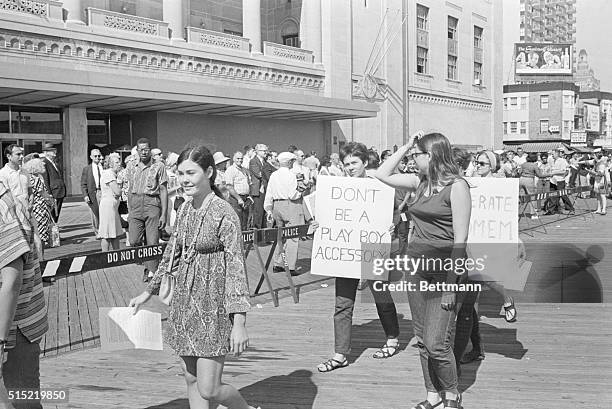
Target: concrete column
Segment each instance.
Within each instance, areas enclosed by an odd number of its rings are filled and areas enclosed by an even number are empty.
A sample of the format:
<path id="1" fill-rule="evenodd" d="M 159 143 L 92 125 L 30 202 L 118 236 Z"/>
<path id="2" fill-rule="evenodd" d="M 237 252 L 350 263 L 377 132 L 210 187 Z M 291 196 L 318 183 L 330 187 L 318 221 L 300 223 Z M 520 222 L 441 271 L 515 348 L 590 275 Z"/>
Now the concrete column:
<path id="1" fill-rule="evenodd" d="M 242 0 L 243 20 L 243 37 L 248 38 L 251 44 L 253 53 L 262 53 L 261 34 L 261 0 Z"/>
<path id="2" fill-rule="evenodd" d="M 183 0 L 163 0 L 163 21 L 169 23 L 169 27 L 172 32 L 171 39 L 184 39 L 183 7 Z"/>
<path id="3" fill-rule="evenodd" d="M 303 0 L 302 4 L 300 24 L 300 34 L 301 48 L 307 50 L 313 51 L 314 55 L 314 62 L 320 64 L 322 61 L 322 29 L 321 0 Z"/>
<path id="4" fill-rule="evenodd" d="M 81 0 L 62 0 L 62 8 L 67 11 L 67 16 L 63 16 L 66 22 L 77 22 L 84 23 L 86 19 L 85 14 L 84 8 Z"/>
<path id="5" fill-rule="evenodd" d="M 68 107 L 63 110 L 63 122 L 64 134 L 63 141 L 64 177 L 68 195 L 81 195 L 80 188 L 80 180 L 83 168 L 87 165 L 89 155 L 87 151 L 88 145 L 87 120 L 85 108 L 80 108 Z"/>

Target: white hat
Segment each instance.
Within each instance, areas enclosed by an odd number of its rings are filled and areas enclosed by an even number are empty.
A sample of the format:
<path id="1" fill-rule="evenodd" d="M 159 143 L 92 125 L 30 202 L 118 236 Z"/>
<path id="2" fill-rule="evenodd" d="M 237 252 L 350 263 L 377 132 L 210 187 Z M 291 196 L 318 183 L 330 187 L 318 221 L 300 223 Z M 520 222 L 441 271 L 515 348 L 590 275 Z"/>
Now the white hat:
<path id="1" fill-rule="evenodd" d="M 216 152 L 213 154 L 213 158 L 216 166 L 222 163 L 226 162 L 230 160 L 230 158 L 226 157 L 223 153 L 223 152 L 218 151 L 220 152 Z"/>
<path id="2" fill-rule="evenodd" d="M 151 150 L 151 155 L 157 155 L 162 154 L 162 150 L 158 148 L 154 148 L 152 149 Z"/>
<path id="3" fill-rule="evenodd" d="M 168 166 L 172 166 L 176 164 L 179 156 L 178 154 L 174 152 L 170 152 L 167 157 L 166 164 Z"/>
<path id="4" fill-rule="evenodd" d="M 292 160 L 296 160 L 297 158 L 293 153 L 289 152 L 283 152 L 279 154 L 277 158 L 280 164 L 281 163 L 287 163 L 291 161 Z"/>

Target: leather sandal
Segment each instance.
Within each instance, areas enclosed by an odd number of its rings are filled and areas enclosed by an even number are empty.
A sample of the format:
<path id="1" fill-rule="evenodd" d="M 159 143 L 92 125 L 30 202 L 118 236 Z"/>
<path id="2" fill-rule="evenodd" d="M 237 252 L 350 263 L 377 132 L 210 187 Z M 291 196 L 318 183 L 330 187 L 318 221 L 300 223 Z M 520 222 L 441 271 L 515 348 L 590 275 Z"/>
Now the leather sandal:
<path id="1" fill-rule="evenodd" d="M 321 372 L 330 372 L 337 369 L 347 367 L 349 364 L 347 359 L 345 357 L 343 361 L 340 361 L 333 358 L 331 358 L 317 366 L 318 371 Z"/>
<path id="2" fill-rule="evenodd" d="M 511 304 L 508 306 L 504 305 L 503 307 L 504 311 L 504 317 L 506 321 L 506 322 L 511 323 L 515 322 L 517 319 L 517 311 L 515 307 L 514 301 L 515 300 L 511 299 Z"/>
<path id="3" fill-rule="evenodd" d="M 421 402 L 416 404 L 412 409 L 433 409 L 443 403 L 443 400 L 441 400 L 437 403 L 434 405 L 432 405 L 429 401 L 425 400 Z"/>
<path id="4" fill-rule="evenodd" d="M 455 399 L 457 400 L 445 399 L 443 400 L 444 404 L 444 409 L 462 409 L 461 400 L 462 402 L 462 396 L 460 395 Z"/>
<path id="5" fill-rule="evenodd" d="M 399 342 L 396 344 L 389 344 L 387 341 L 384 345 L 373 354 L 373 358 L 378 359 L 386 359 L 391 357 L 395 355 L 399 352 Z"/>

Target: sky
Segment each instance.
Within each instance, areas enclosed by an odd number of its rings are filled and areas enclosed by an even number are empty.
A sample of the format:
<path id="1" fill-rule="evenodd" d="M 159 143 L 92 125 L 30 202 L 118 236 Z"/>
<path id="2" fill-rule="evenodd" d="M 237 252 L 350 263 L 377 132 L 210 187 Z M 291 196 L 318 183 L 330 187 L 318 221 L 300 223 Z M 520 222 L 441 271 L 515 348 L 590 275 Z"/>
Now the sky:
<path id="1" fill-rule="evenodd" d="M 612 92 L 612 0 L 576 0 L 576 55 L 582 48 L 586 49 L 590 66 L 595 71 L 595 77 L 601 81 L 601 91 Z M 520 31 L 519 0 L 503 0 L 504 11 L 504 83 L 511 79 L 513 50 L 514 43 L 519 41 Z"/>
<path id="2" fill-rule="evenodd" d="M 583 48 L 587 50 L 590 67 L 595 71 L 595 77 L 601 81 L 601 91 L 612 92 L 612 1 L 608 0 L 577 0 L 576 5 L 577 12 L 576 15 L 576 48 L 578 52 Z"/>

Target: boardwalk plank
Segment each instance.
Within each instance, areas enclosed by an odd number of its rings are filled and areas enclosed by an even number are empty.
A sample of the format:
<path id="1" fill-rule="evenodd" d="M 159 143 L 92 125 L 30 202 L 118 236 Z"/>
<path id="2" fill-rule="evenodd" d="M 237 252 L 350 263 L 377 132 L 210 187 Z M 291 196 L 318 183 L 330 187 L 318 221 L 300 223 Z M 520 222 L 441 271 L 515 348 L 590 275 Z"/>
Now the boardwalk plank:
<path id="1" fill-rule="evenodd" d="M 57 331 L 58 336 L 57 340 L 58 344 L 58 354 L 70 350 L 70 334 L 69 330 L 68 299 L 68 295 L 67 280 L 63 279 L 55 281 L 58 285 L 58 296 Z"/>
<path id="2" fill-rule="evenodd" d="M 79 319 L 80 326 L 81 328 L 83 348 L 88 348 L 95 345 L 94 339 L 94 335 L 92 327 L 92 321 L 97 317 L 91 317 L 89 307 L 89 302 L 87 298 L 87 291 L 85 287 L 85 279 L 84 274 L 75 274 L 75 280 L 77 296 Z"/>
<path id="3" fill-rule="evenodd" d="M 83 349 L 83 335 L 81 331 L 80 319 L 80 315 L 76 282 L 76 275 L 70 275 L 65 278 L 67 287 L 68 307 L 68 322 L 70 342 L 70 350 Z"/>
<path id="4" fill-rule="evenodd" d="M 48 295 L 48 304 L 47 313 L 49 329 L 46 334 L 45 348 L 43 349 L 44 356 L 53 356 L 57 355 L 58 323 L 58 285 L 54 283 L 44 288 Z"/>
<path id="5" fill-rule="evenodd" d="M 92 277 L 94 274 L 93 272 L 89 272 L 82 275 L 83 281 L 83 287 L 85 292 L 90 320 L 94 346 L 100 346 L 99 331 L 99 317 L 98 313 L 99 309 L 98 298 L 100 298 L 99 293 L 93 285 Z"/>

